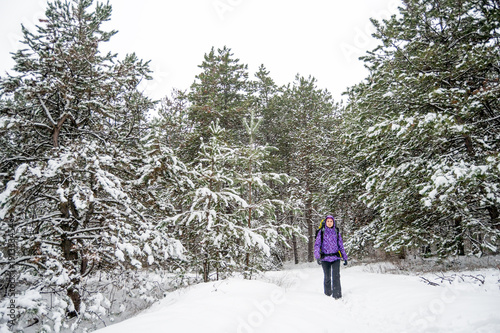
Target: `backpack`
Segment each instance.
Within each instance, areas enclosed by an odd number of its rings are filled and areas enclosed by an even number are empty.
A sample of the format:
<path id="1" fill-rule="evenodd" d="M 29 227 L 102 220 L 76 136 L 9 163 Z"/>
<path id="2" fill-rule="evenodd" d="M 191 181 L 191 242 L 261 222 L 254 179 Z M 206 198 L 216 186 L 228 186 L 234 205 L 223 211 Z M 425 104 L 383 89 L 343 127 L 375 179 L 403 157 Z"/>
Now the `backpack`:
<path id="1" fill-rule="evenodd" d="M 326 227 L 325 219 L 322 219 L 320 223 L 317 230 L 316 231 L 315 240 L 318 236 L 318 232 L 320 235 L 321 239 L 320 248 L 320 252 L 321 258 L 325 257 L 326 256 L 333 256 L 338 254 L 338 255 L 342 260 L 343 258 L 340 249 L 339 242 L 339 229 L 335 224 L 335 229 L 337 237 L 337 245 L 339 249 L 337 253 L 326 254 L 322 252 L 323 239 L 324 231 L 325 225 Z"/>

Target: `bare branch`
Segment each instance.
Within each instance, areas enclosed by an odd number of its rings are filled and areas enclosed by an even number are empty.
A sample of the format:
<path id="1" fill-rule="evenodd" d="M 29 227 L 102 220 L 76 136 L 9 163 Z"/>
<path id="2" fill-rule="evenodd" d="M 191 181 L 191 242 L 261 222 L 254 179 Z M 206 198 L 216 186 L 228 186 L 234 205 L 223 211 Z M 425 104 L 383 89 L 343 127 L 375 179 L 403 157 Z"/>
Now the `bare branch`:
<path id="1" fill-rule="evenodd" d="M 420 277 L 424 282 L 432 286 L 440 286 L 440 284 L 433 282 L 423 277 Z"/>

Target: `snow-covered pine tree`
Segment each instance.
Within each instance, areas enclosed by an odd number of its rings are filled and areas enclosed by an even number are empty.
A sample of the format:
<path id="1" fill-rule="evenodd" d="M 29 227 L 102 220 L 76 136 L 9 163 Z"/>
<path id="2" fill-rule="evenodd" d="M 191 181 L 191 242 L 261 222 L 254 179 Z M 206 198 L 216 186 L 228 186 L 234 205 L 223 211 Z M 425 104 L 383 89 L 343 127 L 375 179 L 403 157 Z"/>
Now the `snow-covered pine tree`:
<path id="1" fill-rule="evenodd" d="M 227 146 L 222 140 L 225 130 L 217 123 L 212 123 L 209 128 L 212 135 L 207 142 L 203 141 L 199 149 L 198 157 L 193 168 L 193 187 L 180 195 L 178 201 L 182 208 L 177 214 L 165 219 L 162 225 L 165 229 L 173 229 L 186 248 L 191 268 L 202 274 L 203 280 L 208 281 L 214 278 L 219 279 L 227 276 L 238 269 L 238 258 L 246 251 L 245 238 L 246 233 L 245 222 L 238 217 L 238 212 L 246 207 L 248 203 L 236 192 L 234 176 L 235 150 Z"/>
<path id="2" fill-rule="evenodd" d="M 345 138 L 357 166 L 365 165 L 367 172 L 362 174 L 363 201 L 381 217 L 367 228 L 377 232 L 360 232 L 371 236 L 375 244 L 389 251 L 399 251 L 407 247 L 424 246 L 441 255 L 470 253 L 479 254 L 498 251 L 500 232 L 498 214 L 500 202 L 499 176 L 500 172 L 499 148 L 500 136 L 499 107 L 500 88 L 499 75 L 498 30 L 500 25 L 498 1 L 430 1 L 410 0 L 405 2 L 400 14 L 382 23 L 374 21 L 377 31 L 375 35 L 383 43 L 364 58 L 371 73 L 367 80 L 350 90 L 350 102 L 345 113 Z M 339 186 L 338 193 L 350 189 Z"/>
<path id="3" fill-rule="evenodd" d="M 121 60 L 110 53 L 103 55 L 99 52 L 99 44 L 109 40 L 114 33 L 101 31 L 101 25 L 111 17 L 111 6 L 100 3 L 93 5 L 93 0 L 49 1 L 44 20 L 34 33 L 23 28 L 25 49 L 14 53 L 15 73 L 1 79 L 1 134 L 0 171 L 4 189 L 0 194 L 0 237 L 10 244 L 15 244 L 15 257 L 11 261 L 6 255 L 7 248 L 3 248 L 0 264 L 0 275 L 13 270 L 16 274 L 16 295 L 28 301 L 18 305 L 20 328 L 35 322 L 42 327 L 52 327 L 57 331 L 71 316 L 74 330 L 84 318 L 93 320 L 104 313 L 95 311 L 93 301 L 103 301 L 102 297 L 90 294 L 86 284 L 96 272 L 110 272 L 115 269 L 127 270 L 162 262 L 169 257 L 181 256 L 182 246 L 162 231 L 157 230 L 152 207 L 146 203 L 150 198 L 146 187 L 136 181 L 144 176 L 148 160 L 140 147 L 147 132 L 145 125 L 146 112 L 152 107 L 152 102 L 136 89 L 140 81 L 149 77 L 148 65 L 132 54 Z"/>
<path id="4" fill-rule="evenodd" d="M 272 150 L 277 148 L 257 144 L 255 138 L 258 133 L 262 118 L 256 118 L 252 110 L 249 118 L 243 121 L 246 129 L 249 142 L 237 150 L 236 184 L 242 197 L 246 199 L 247 207 L 240 211 L 240 218 L 245 221 L 247 230 L 255 235 L 247 239 L 245 259 L 239 261 L 244 263 L 244 269 L 246 277 L 250 277 L 256 272 L 271 267 L 271 252 L 275 252 L 279 244 L 285 244 L 286 240 L 285 235 L 290 235 L 294 230 L 287 222 L 285 218 L 286 202 L 279 199 L 279 194 L 276 190 L 277 186 L 290 183 L 296 180 L 283 173 L 271 172 L 268 158 Z M 295 231 L 300 233 L 300 229 Z M 263 247 L 267 251 L 262 251 Z"/>

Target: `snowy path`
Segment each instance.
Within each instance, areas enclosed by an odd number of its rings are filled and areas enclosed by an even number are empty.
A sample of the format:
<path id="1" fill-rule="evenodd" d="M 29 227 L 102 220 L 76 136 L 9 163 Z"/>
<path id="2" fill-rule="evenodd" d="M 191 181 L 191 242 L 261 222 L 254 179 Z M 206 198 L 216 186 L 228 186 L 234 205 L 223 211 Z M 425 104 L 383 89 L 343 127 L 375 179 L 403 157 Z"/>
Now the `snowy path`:
<path id="1" fill-rule="evenodd" d="M 233 279 L 197 285 L 170 294 L 163 300 L 138 316 L 98 331 L 100 333 L 163 332 L 242 333 L 313 332 L 317 333 L 350 332 L 399 332 L 476 332 L 481 333 L 500 332 L 500 271 L 492 269 L 473 273 L 485 275 L 487 281 L 482 285 L 473 279 L 456 279 L 454 283 L 436 287 L 420 282 L 420 278 L 416 276 L 371 273 L 369 268 L 360 266 L 341 269 L 343 294 L 343 300 L 335 300 L 322 294 L 322 271 L 320 266 L 306 265 L 278 272 L 269 272 L 260 280 L 250 280 Z M 436 278 L 431 274 L 428 278 Z"/>

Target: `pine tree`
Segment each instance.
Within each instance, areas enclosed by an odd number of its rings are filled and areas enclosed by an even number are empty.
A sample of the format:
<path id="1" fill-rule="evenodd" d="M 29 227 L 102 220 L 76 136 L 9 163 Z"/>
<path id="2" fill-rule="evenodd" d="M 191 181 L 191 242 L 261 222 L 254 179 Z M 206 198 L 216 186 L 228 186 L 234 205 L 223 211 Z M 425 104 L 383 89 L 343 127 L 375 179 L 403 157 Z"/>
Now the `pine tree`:
<path id="1" fill-rule="evenodd" d="M 194 127 L 193 121 L 189 119 L 189 104 L 186 92 L 174 89 L 171 94 L 171 96 L 166 96 L 161 100 L 157 109 L 157 117 L 154 117 L 151 121 L 160 132 L 163 137 L 162 141 L 171 149 L 176 151 L 178 156 L 185 161 L 189 161 L 190 156 L 186 154 L 189 141 L 193 135 Z"/>
<path id="2" fill-rule="evenodd" d="M 163 228 L 174 228 L 187 249 L 191 267 L 201 273 L 205 282 L 213 278 L 212 273 L 216 273 L 216 279 L 228 276 L 237 269 L 238 263 L 236 259 L 245 248 L 244 237 L 245 233 L 244 222 L 238 218 L 238 211 L 247 205 L 234 188 L 234 169 L 231 165 L 234 161 L 234 149 L 227 147 L 223 140 L 225 130 L 217 123 L 211 123 L 210 130 L 212 135 L 207 143 L 202 141 L 196 163 L 193 169 L 193 186 L 179 197 L 184 209 L 177 214 L 165 220 Z M 243 248 L 239 247 L 239 243 Z"/>
<path id="3" fill-rule="evenodd" d="M 264 115 L 264 119 L 267 135 L 276 141 L 271 143 L 278 148 L 274 167 L 278 170 L 297 178 L 300 185 L 294 194 L 303 204 L 304 217 L 308 238 L 308 260 L 313 261 L 314 226 L 315 197 L 324 190 L 320 180 L 326 169 L 323 167 L 329 163 L 326 143 L 330 134 L 332 121 L 335 113 L 335 108 L 330 93 L 326 90 L 319 89 L 316 85 L 316 79 L 311 77 L 305 78 L 297 75 L 294 84 L 282 88 L 280 93 L 273 99 L 270 106 Z"/>
<path id="4" fill-rule="evenodd" d="M 253 110 L 248 121 L 245 117 L 244 122 L 249 142 L 238 149 L 237 154 L 237 172 L 236 179 L 239 192 L 246 200 L 247 206 L 240 214 L 242 219 L 247 222 L 247 229 L 261 237 L 260 243 L 255 244 L 247 250 L 245 261 L 246 273 L 250 278 L 257 269 L 257 272 L 270 266 L 270 252 L 261 252 L 262 244 L 266 244 L 274 252 L 278 245 L 286 240 L 282 235 L 291 233 L 293 229 L 285 223 L 278 224 L 277 214 L 283 214 L 287 203 L 278 199 L 278 192 L 275 188 L 279 185 L 291 183 L 294 179 L 283 173 L 278 173 L 270 171 L 269 159 L 270 153 L 277 148 L 257 144 L 255 138 L 258 134 L 262 119 L 255 117 Z"/>
<path id="5" fill-rule="evenodd" d="M 273 98 L 278 92 L 278 88 L 274 81 L 270 76 L 270 72 L 266 69 L 264 65 L 260 65 L 258 70 L 255 74 L 255 80 L 249 83 L 253 109 L 257 111 L 257 116 L 261 116 L 262 110 L 268 109 Z"/>
<path id="6" fill-rule="evenodd" d="M 154 104 L 136 89 L 141 80 L 149 78 L 148 65 L 133 54 L 119 60 L 111 53 L 101 55 L 98 44 L 109 40 L 115 32 L 103 32 L 100 26 L 110 18 L 112 6 L 99 3 L 94 6 L 91 0 L 48 2 L 46 17 L 34 33 L 23 28 L 25 49 L 14 53 L 15 73 L 1 79 L 1 134 L 0 172 L 5 189 L 0 195 L 0 233 L 16 246 L 16 261 L 0 259 L 1 271 L 17 270 L 19 290 L 39 295 L 34 306 L 21 309 L 23 324 L 35 316 L 40 325 L 60 326 L 67 316 L 93 319 L 97 315 L 87 311 L 93 298 L 84 293 L 86 278 L 100 270 L 130 270 L 151 265 L 164 265 L 166 259 L 182 255 L 182 246 L 165 233 L 157 230 L 157 220 L 148 190 L 139 180 L 148 174 L 149 152 L 140 146 L 147 144 L 146 114 Z M 52 293 L 52 301 L 42 298 L 39 293 Z M 48 311 L 55 315 L 46 317 Z"/>
<path id="7" fill-rule="evenodd" d="M 350 102 L 345 115 L 346 141 L 354 155 L 355 166 L 366 166 L 366 172 L 361 173 L 362 200 L 379 215 L 373 242 L 389 251 L 399 251 L 420 246 L 431 247 L 440 255 L 455 254 L 496 252 L 499 244 L 498 209 L 500 194 L 498 186 L 499 174 L 498 138 L 500 127 L 498 121 L 499 54 L 498 49 L 499 5 L 497 1 L 435 1 L 427 2 L 413 0 L 404 2 L 400 15 L 382 23 L 374 21 L 377 31 L 375 35 L 383 43 L 364 58 L 371 73 L 366 81 L 350 89 Z"/>
<path id="8" fill-rule="evenodd" d="M 247 115 L 248 105 L 247 99 L 248 85 L 248 78 L 247 65 L 240 64 L 238 59 L 232 57 L 234 56 L 230 49 L 226 47 L 216 50 L 212 47 L 211 51 L 204 56 L 204 60 L 200 66 L 202 72 L 196 76 L 196 80 L 191 86 L 191 90 L 188 95 L 189 100 L 191 104 L 189 108 L 189 117 L 194 123 L 196 136 L 195 147 L 198 147 L 200 134 L 205 140 L 210 136 L 209 125 L 218 119 L 221 127 L 227 130 L 226 134 L 231 142 L 237 143 L 240 137 L 245 133 L 240 120 Z"/>

